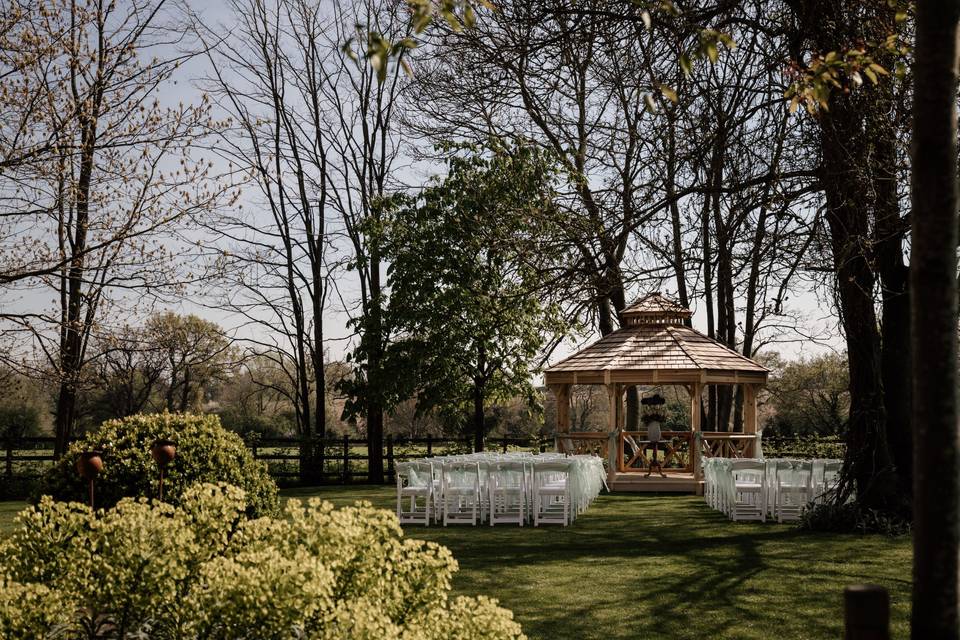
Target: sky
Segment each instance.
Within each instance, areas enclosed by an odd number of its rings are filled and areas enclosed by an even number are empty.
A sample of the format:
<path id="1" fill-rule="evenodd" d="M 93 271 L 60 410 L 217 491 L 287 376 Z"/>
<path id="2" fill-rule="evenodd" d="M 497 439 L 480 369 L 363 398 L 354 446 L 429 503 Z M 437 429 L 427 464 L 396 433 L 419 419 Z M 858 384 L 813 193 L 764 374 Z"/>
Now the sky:
<path id="1" fill-rule="evenodd" d="M 778 351 L 787 359 L 807 357 L 831 350 L 839 350 L 843 347 L 830 305 L 810 289 L 791 300 L 793 310 L 803 317 L 802 332 L 788 332 L 775 344 L 766 349 Z M 201 94 L 202 79 L 210 73 L 209 61 L 201 55 L 182 66 L 177 84 L 165 88 L 161 99 L 172 103 L 197 101 Z M 148 307 L 157 310 L 166 308 L 182 313 L 193 313 L 214 321 L 235 335 L 243 337 L 245 331 L 238 328 L 239 319 L 212 305 L 213 301 L 192 295 L 184 299 L 171 302 L 159 302 Z M 328 310 L 324 328 L 327 339 L 328 360 L 342 360 L 352 345 L 352 331 L 346 326 L 350 315 L 339 301 L 333 300 Z M 221 33 L 230 33 L 232 29 L 230 9 L 222 3 L 193 2 L 192 6 L 204 24 Z M 582 335 L 572 336 L 563 341 L 551 355 L 549 362 L 555 362 L 599 337 L 595 331 Z M 5 304 L 21 309 L 34 308 L 50 298 L 49 290 L 43 293 L 24 291 L 6 299 Z M 412 185 L 421 184 L 432 172 L 438 172 L 442 168 L 401 162 L 405 166 L 402 181 Z M 341 273 L 338 282 L 341 297 L 350 305 L 358 298 L 357 284 L 351 273 Z M 700 331 L 706 332 L 706 319 L 702 301 L 694 301 L 693 325 Z M 258 206 L 253 190 L 246 190 L 241 201 L 247 206 Z M 628 291 L 628 299 L 633 300 L 649 291 L 639 290 Z M 666 285 L 663 292 L 668 295 L 676 292 Z M 811 340 L 809 335 L 815 335 L 819 339 Z"/>

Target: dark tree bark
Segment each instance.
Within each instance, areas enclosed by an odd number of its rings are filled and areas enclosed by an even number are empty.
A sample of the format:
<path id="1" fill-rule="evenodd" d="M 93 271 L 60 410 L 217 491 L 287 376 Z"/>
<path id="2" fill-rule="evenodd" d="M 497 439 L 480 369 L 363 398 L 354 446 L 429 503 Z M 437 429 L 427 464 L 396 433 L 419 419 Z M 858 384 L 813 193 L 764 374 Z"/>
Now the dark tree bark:
<path id="1" fill-rule="evenodd" d="M 877 270 L 881 287 L 881 374 L 884 391 L 887 432 L 891 455 L 904 489 L 909 492 L 912 480 L 912 436 L 911 423 L 912 383 L 910 369 L 905 364 L 911 362 L 910 333 L 909 267 L 905 264 L 904 249 L 909 222 L 900 213 L 898 186 L 897 130 L 893 121 L 897 110 L 894 84 L 887 82 L 876 88 L 876 105 L 869 112 L 868 130 L 873 131 L 873 192 L 875 200 L 875 246 Z M 891 33 L 896 27 L 892 10 L 881 16 Z M 878 61 L 888 68 L 894 63 L 886 57 Z"/>
<path id="2" fill-rule="evenodd" d="M 858 106 L 846 97 L 836 96 L 831 99 L 830 111 L 821 114 L 821 145 L 823 161 L 823 183 L 827 205 L 827 221 L 830 228 L 832 255 L 836 271 L 836 290 L 846 342 L 850 377 L 850 415 L 848 431 L 846 468 L 856 488 L 858 500 L 867 507 L 884 508 L 889 500 L 893 470 L 888 448 L 881 374 L 880 337 L 873 296 L 876 280 L 870 263 L 869 246 L 869 212 L 862 202 L 864 179 L 857 159 L 866 149 L 863 130 L 863 116 Z"/>
<path id="3" fill-rule="evenodd" d="M 484 450 L 485 434 L 485 415 L 484 402 L 485 398 L 484 383 L 483 379 L 475 379 L 474 383 L 473 404 L 473 414 L 474 450 L 479 452 Z"/>
<path id="4" fill-rule="evenodd" d="M 960 638 L 958 571 L 960 537 L 958 440 L 957 311 L 957 151 L 956 100 L 960 2 L 952 0 L 938 3 L 922 1 L 917 4 L 914 80 L 911 288 L 913 366 L 914 484 L 914 555 L 912 621 L 911 636 L 916 640 Z"/>
<path id="5" fill-rule="evenodd" d="M 889 127 L 878 127 L 873 119 L 890 117 L 883 110 L 886 87 L 856 87 L 852 85 L 832 90 L 827 107 L 818 113 L 821 158 L 820 184 L 824 192 L 835 279 L 835 292 L 847 346 L 850 381 L 850 413 L 844 474 L 847 488 L 854 488 L 859 505 L 906 517 L 909 510 L 908 492 L 898 477 L 889 446 L 883 375 L 882 341 L 874 296 L 878 281 L 874 228 L 878 217 L 884 215 L 875 190 L 878 184 L 889 190 L 889 173 L 884 174 L 882 148 Z M 797 18 L 797 37 L 818 53 L 845 50 L 864 40 L 882 40 L 893 21 L 886 16 L 893 10 L 885 3 L 837 3 L 826 0 L 802 0 L 791 3 Z"/>

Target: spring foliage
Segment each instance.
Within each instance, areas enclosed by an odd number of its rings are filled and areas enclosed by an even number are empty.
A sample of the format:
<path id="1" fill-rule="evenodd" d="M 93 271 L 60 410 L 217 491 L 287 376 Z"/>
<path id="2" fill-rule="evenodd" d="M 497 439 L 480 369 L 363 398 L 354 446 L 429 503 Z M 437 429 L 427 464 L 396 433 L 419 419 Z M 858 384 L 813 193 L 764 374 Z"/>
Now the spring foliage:
<path id="1" fill-rule="evenodd" d="M 104 470 L 96 482 L 96 506 L 110 507 L 125 497 L 155 497 L 157 491 L 159 476 L 158 469 L 150 454 L 150 446 L 156 439 L 170 439 L 177 442 L 177 456 L 166 470 L 164 482 L 164 500 L 178 505 L 186 488 L 196 482 L 223 482 L 243 488 L 246 500 L 245 511 L 250 516 L 271 515 L 279 509 L 279 501 L 276 486 L 263 463 L 255 460 L 239 436 L 223 428 L 215 415 L 162 413 L 134 415 L 124 419 L 107 421 L 94 432 L 72 444 L 67 454 L 43 476 L 37 491 L 38 495 L 49 495 L 59 500 L 86 501 L 87 485 L 78 475 L 75 466 L 77 457 L 81 451 L 103 450 Z"/>
<path id="2" fill-rule="evenodd" d="M 179 507 L 144 499 L 124 499 L 111 509 L 94 512 L 79 503 L 56 502 L 47 497 L 18 516 L 13 534 L 0 546 L 0 638 L 16 639 L 58 637 L 79 638 L 205 638 L 418 639 L 518 639 L 524 637 L 512 614 L 487 598 L 449 597 L 451 579 L 458 566 L 449 551 L 440 545 L 404 538 L 396 516 L 365 503 L 337 510 L 319 499 L 289 501 L 283 518 L 246 519 L 244 491 L 228 485 L 196 484 L 184 491 Z"/>

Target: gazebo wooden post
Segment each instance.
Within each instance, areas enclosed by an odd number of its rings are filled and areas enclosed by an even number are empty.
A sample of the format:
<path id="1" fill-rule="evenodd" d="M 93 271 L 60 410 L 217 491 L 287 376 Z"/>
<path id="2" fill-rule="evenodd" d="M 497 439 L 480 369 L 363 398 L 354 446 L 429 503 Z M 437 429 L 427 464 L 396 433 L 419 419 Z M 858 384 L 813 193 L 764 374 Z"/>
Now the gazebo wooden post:
<path id="1" fill-rule="evenodd" d="M 743 399 L 744 398 L 743 412 L 744 419 L 743 426 L 744 434 L 756 436 L 758 427 L 757 422 L 757 385 L 750 383 L 743 385 L 744 389 Z M 757 444 L 755 438 L 748 446 L 746 452 L 749 457 L 756 457 L 757 453 Z"/>
<path id="2" fill-rule="evenodd" d="M 556 384 L 549 387 L 554 394 L 556 399 L 557 415 L 556 434 L 569 433 L 571 424 L 570 408 L 571 390 L 571 384 Z M 555 435 L 555 448 L 559 453 L 561 450 L 561 439 L 559 435 Z"/>
<path id="3" fill-rule="evenodd" d="M 700 487 L 699 483 L 702 478 L 700 459 L 701 444 L 699 434 L 701 427 L 701 399 L 703 387 L 703 383 L 697 382 L 690 386 L 691 396 L 691 428 L 692 436 L 690 451 L 694 480 L 697 484 L 697 493 L 700 494 Z"/>
<path id="4" fill-rule="evenodd" d="M 621 458 L 619 450 L 621 425 L 622 405 L 622 385 L 618 383 L 609 383 L 605 385 L 608 396 L 608 426 L 610 437 L 608 444 L 608 476 L 612 481 L 613 475 L 618 471 Z"/>

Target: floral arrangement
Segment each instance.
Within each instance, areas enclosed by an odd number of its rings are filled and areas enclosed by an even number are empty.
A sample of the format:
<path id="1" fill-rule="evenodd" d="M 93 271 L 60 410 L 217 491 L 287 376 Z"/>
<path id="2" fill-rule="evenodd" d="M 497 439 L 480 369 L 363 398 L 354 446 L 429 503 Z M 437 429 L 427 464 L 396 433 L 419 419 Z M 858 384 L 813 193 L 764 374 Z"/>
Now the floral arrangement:
<path id="1" fill-rule="evenodd" d="M 655 395 L 646 397 L 641 400 L 641 404 L 644 408 L 644 412 L 641 417 L 642 422 L 646 425 L 656 422 L 663 425 L 667 420 L 667 416 L 663 413 L 661 408 L 666 402 L 662 395 L 654 394 Z"/>

